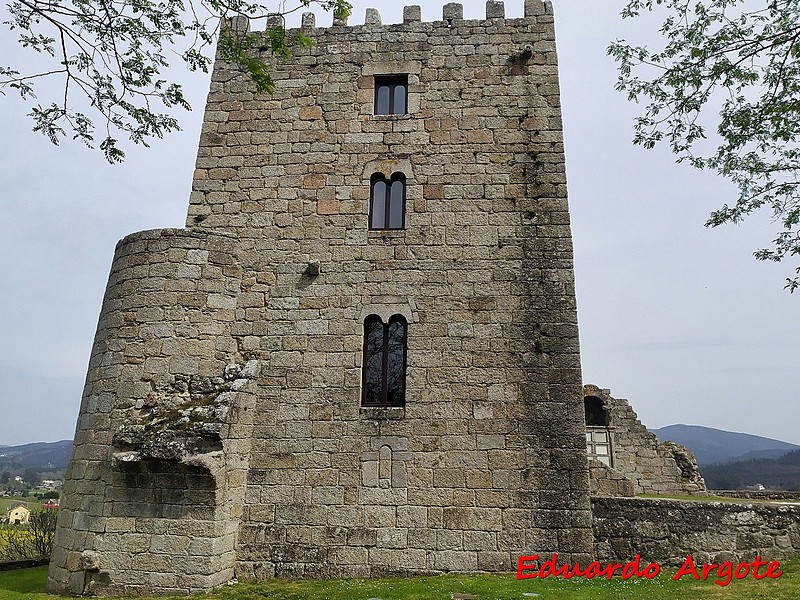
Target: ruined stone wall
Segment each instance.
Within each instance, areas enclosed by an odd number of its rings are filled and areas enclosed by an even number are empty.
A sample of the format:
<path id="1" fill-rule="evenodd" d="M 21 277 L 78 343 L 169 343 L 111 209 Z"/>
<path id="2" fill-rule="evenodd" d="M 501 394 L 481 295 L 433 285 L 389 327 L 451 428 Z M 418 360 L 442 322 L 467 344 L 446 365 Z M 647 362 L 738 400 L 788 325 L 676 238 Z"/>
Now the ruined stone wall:
<path id="1" fill-rule="evenodd" d="M 744 499 L 765 500 L 779 500 L 800 501 L 800 492 L 796 491 L 757 490 L 713 490 L 713 495 L 718 496 Z"/>
<path id="2" fill-rule="evenodd" d="M 643 562 L 656 562 L 663 566 L 680 566 L 690 553 L 696 563 L 751 560 L 758 554 L 766 560 L 779 560 L 800 555 L 800 506 L 757 503 L 747 504 L 638 498 L 593 498 L 592 502 L 596 557 L 601 562 L 627 562 L 640 553 Z"/>
<path id="3" fill-rule="evenodd" d="M 138 593 L 170 590 L 186 593 L 205 589 L 231 579 L 234 565 L 234 542 L 243 500 L 249 441 L 247 407 L 254 402 L 247 379 L 234 363 L 242 357 L 231 334 L 241 275 L 234 265 L 231 238 L 176 230 L 157 230 L 130 235 L 117 245 L 90 361 L 70 465 L 67 470 L 50 573 L 50 590 L 62 593 Z"/>
<path id="4" fill-rule="evenodd" d="M 584 395 L 600 398 L 608 414 L 614 460 L 612 465 L 613 469 L 631 480 L 636 494 L 684 494 L 707 495 L 706 487 L 693 454 L 685 447 L 670 442 L 662 443 L 641 422 L 627 400 L 610 397 L 610 390 L 600 388 L 594 385 L 584 385 Z"/>
<path id="5" fill-rule="evenodd" d="M 441 21 L 421 22 L 419 7 L 406 7 L 403 24 L 383 25 L 373 10 L 363 26 L 316 27 L 310 14 L 302 22 L 316 44 L 269 66 L 277 87 L 273 95 L 256 94 L 248 77 L 222 60 L 215 64 L 185 232 L 157 232 L 129 238 L 117 253 L 89 372 L 67 495 L 72 496 L 59 530 L 50 589 L 80 591 L 88 580 L 94 592 L 187 591 L 213 586 L 231 576 L 372 576 L 378 574 L 512 569 L 518 555 L 531 549 L 585 562 L 593 553 L 570 236 L 552 10 L 549 3 L 527 0 L 524 18 L 505 18 L 502 2 L 488 2 L 486 20 L 463 20 L 461 5 L 447 4 Z M 402 315 L 408 323 L 405 406 L 389 408 L 361 407 L 363 324 L 368 315 Z M 370 177 L 402 173 L 407 180 L 405 229 L 372 231 L 368 225 Z M 408 76 L 408 114 L 373 115 L 375 75 Z M 165 493 L 170 471 L 189 480 L 198 466 L 197 494 Z M 189 435 L 179 435 L 175 452 L 161 420 L 189 418 Z M 138 514 L 149 501 L 159 510 L 164 496 L 176 509 L 170 513 Z M 143 534 L 112 535 L 101 515 L 119 517 L 112 526 Z M 208 532 L 201 549 L 189 539 L 194 526 Z M 177 555 L 156 536 L 174 530 Z M 215 502 L 203 512 L 190 502 L 212 498 Z M 126 506 L 124 498 L 148 495 L 138 506 Z"/>
<path id="6" fill-rule="evenodd" d="M 589 457 L 590 493 L 593 496 L 620 497 L 631 497 L 635 495 L 633 481 L 617 470 Z"/>

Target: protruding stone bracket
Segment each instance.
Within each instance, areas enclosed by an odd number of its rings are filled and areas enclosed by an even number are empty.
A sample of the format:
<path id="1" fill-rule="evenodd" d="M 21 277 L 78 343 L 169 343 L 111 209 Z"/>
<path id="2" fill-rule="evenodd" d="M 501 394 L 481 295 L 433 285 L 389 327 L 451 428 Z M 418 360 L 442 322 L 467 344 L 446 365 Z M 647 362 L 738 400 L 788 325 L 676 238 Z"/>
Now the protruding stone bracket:
<path id="1" fill-rule="evenodd" d="M 120 466 L 126 464 L 141 462 L 143 459 L 141 453 L 134 451 L 124 451 L 122 452 L 114 452 L 112 455 L 112 464 L 115 466 Z"/>
<path id="2" fill-rule="evenodd" d="M 309 260 L 305 271 L 307 275 L 314 276 L 318 276 L 321 271 L 321 264 L 319 259 L 313 259 Z"/>
<path id="3" fill-rule="evenodd" d="M 225 467 L 225 455 L 223 451 L 215 451 L 202 454 L 187 456 L 180 462 L 188 466 L 205 470 L 217 479 L 224 473 Z"/>
<path id="4" fill-rule="evenodd" d="M 199 454 L 186 456 L 175 462 L 192 467 L 198 468 L 206 471 L 216 479 L 224 470 L 224 453 L 220 450 Z M 160 460 L 148 457 L 137 451 L 123 451 L 112 453 L 112 465 L 116 468 L 121 469 L 151 460 Z"/>
<path id="5" fill-rule="evenodd" d="M 101 557 L 98 552 L 91 550 L 85 550 L 80 554 L 78 567 L 84 574 L 83 588 L 80 595 L 92 595 L 93 589 L 93 578 L 99 573 L 101 565 Z"/>

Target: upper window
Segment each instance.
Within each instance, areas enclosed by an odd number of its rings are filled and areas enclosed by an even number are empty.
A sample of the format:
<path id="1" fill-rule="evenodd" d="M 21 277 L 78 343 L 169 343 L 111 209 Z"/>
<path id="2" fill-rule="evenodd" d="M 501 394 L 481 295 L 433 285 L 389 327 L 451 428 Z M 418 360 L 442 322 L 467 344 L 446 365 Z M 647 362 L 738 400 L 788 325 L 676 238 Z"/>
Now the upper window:
<path id="1" fill-rule="evenodd" d="M 405 396 L 406 347 L 407 343 L 407 320 L 401 315 L 395 315 L 390 318 L 388 324 L 384 324 L 379 316 L 371 315 L 364 321 L 364 340 L 362 382 L 362 406 L 404 406 Z"/>
<path id="2" fill-rule="evenodd" d="M 375 102 L 374 115 L 407 114 L 407 107 L 408 75 L 393 75 L 391 76 L 375 76 Z"/>
<path id="3" fill-rule="evenodd" d="M 389 181 L 381 174 L 374 175 L 371 180 L 371 189 L 369 223 L 369 228 L 374 230 L 397 229 L 403 229 L 405 225 L 404 221 L 405 217 L 406 183 L 405 176 L 401 173 L 395 173 Z"/>

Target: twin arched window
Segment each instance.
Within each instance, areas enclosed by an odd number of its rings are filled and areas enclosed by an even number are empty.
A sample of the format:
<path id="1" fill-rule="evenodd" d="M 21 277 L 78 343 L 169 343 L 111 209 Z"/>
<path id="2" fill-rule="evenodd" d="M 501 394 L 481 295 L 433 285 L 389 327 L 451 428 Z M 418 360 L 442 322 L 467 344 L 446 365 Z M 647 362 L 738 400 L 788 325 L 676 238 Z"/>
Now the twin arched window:
<path id="1" fill-rule="evenodd" d="M 402 173 L 394 173 L 389 181 L 381 174 L 372 175 L 371 182 L 370 208 L 369 215 L 369 228 L 373 230 L 404 229 L 405 223 L 406 179 Z"/>
<path id="2" fill-rule="evenodd" d="M 362 380 L 362 406 L 378 406 L 389 407 L 404 406 L 405 393 L 406 349 L 407 341 L 407 320 L 401 315 L 393 315 L 385 325 L 378 315 L 371 315 L 364 321 L 364 342 Z"/>

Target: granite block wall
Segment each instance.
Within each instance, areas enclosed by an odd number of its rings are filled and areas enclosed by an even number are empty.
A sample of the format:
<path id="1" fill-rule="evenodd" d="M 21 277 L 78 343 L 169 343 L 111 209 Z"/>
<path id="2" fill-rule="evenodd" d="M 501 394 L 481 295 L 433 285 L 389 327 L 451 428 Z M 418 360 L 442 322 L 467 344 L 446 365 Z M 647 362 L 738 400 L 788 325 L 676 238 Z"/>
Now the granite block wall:
<path id="1" fill-rule="evenodd" d="M 690 553 L 696 562 L 750 561 L 759 555 L 766 560 L 781 560 L 800 554 L 800 506 L 760 503 L 737 503 L 636 498 L 597 498 L 592 499 L 596 557 L 601 562 L 627 562 L 640 553 L 643 562 L 656 562 L 663 566 L 679 567 Z"/>
<path id="2" fill-rule="evenodd" d="M 406 7 L 403 23 L 383 25 L 377 11 L 369 11 L 365 25 L 320 27 L 306 14 L 302 28 L 316 43 L 283 62 L 264 54 L 277 87 L 272 95 L 256 93 L 253 82 L 234 65 L 218 59 L 213 74 L 185 230 L 133 234 L 118 247 L 90 366 L 50 579 L 50 590 L 75 593 L 191 592 L 237 577 L 365 576 L 456 571 L 507 571 L 529 549 L 586 562 L 593 551 L 572 261 L 553 19 L 550 3 L 527 0 L 524 18 L 505 18 L 502 2 L 488 2 L 486 20 L 464 20 L 461 4 L 446 4 L 441 21 L 421 22 L 419 7 Z M 404 404 L 389 407 L 361 406 L 365 319 L 400 315 L 408 323 Z M 405 177 L 405 223 L 403 229 L 369 229 L 371 178 Z M 399 76 L 407 82 L 407 112 L 375 115 L 375 77 Z M 247 20 L 235 19 L 233 31 L 247 33 Z"/>

